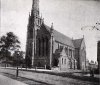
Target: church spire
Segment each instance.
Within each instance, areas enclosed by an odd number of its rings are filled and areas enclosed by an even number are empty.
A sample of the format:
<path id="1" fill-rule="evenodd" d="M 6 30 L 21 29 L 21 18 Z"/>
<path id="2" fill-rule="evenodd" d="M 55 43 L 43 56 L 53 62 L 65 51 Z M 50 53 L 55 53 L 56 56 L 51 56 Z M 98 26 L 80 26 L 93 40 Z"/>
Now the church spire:
<path id="1" fill-rule="evenodd" d="M 31 21 L 35 23 L 31 23 L 34 25 L 35 27 L 35 25 L 39 27 L 40 25 L 40 23 L 41 19 L 40 21 L 39 8 L 39 0 L 32 0 L 32 4 L 31 15 Z"/>
<path id="2" fill-rule="evenodd" d="M 27 38 L 26 51 L 26 55 L 27 65 L 31 65 L 30 66 L 32 65 L 33 67 L 34 63 L 34 57 L 36 54 L 36 42 L 37 44 L 36 39 L 37 33 L 37 29 L 40 29 L 40 23 L 39 10 L 39 0 L 33 0 L 31 12 L 31 14 L 29 14 L 29 19 L 28 28 L 27 32 L 28 30 L 27 34 Z"/>
<path id="3" fill-rule="evenodd" d="M 39 0 L 32 0 L 32 6 L 31 15 L 37 15 L 35 16 L 39 15 Z"/>
<path id="4" fill-rule="evenodd" d="M 32 7 L 32 9 L 37 9 L 38 11 L 39 7 L 39 0 L 33 0 Z"/>

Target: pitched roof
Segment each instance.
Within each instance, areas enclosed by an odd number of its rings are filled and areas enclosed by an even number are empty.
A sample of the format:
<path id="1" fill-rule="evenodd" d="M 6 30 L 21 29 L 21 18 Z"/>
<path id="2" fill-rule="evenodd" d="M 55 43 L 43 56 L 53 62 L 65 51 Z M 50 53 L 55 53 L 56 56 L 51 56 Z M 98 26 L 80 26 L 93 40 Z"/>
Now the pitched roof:
<path id="1" fill-rule="evenodd" d="M 79 39 L 77 39 L 73 40 L 73 45 L 74 43 L 75 48 L 80 48 L 83 38 Z"/>
<path id="2" fill-rule="evenodd" d="M 74 47 L 72 40 L 72 39 L 57 31 L 53 29 L 53 35 L 56 41 L 57 41 L 64 44 L 69 46 Z M 44 24 L 45 28 L 50 32 L 50 29 L 52 29 L 48 26 Z"/>

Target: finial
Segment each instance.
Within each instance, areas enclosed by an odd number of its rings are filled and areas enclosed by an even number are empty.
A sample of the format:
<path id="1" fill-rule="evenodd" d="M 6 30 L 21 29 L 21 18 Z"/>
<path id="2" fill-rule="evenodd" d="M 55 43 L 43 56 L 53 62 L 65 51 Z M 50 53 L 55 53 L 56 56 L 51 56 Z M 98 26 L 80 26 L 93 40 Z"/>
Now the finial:
<path id="1" fill-rule="evenodd" d="M 51 30 L 50 30 L 52 34 L 53 30 L 53 22 L 51 25 Z"/>
<path id="2" fill-rule="evenodd" d="M 29 21 L 31 16 L 30 13 L 29 11 L 29 13 Z"/>
<path id="3" fill-rule="evenodd" d="M 30 13 L 29 11 L 29 15 L 30 17 Z"/>
<path id="4" fill-rule="evenodd" d="M 44 17 L 42 20 L 44 24 Z"/>
<path id="5" fill-rule="evenodd" d="M 53 30 L 53 24 L 52 22 L 51 27 Z"/>
<path id="6" fill-rule="evenodd" d="M 41 14 L 41 20 L 42 18 L 42 12 Z"/>

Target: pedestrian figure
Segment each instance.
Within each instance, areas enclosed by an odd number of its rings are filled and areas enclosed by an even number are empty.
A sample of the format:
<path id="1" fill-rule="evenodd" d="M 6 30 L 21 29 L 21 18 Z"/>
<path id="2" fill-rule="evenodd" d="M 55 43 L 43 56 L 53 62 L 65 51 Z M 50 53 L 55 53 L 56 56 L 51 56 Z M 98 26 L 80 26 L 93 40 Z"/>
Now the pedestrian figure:
<path id="1" fill-rule="evenodd" d="M 93 69 L 90 69 L 90 76 L 93 77 L 94 77 L 94 73 Z"/>

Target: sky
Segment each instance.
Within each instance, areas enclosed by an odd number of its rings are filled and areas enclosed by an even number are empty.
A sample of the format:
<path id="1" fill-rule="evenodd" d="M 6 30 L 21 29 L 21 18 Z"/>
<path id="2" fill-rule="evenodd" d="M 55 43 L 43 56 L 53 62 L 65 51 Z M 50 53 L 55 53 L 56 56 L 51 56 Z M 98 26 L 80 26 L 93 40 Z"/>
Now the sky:
<path id="1" fill-rule="evenodd" d="M 60 32 L 64 34 L 69 37 L 74 39 L 83 38 L 83 34 L 84 36 L 86 46 L 87 58 L 87 59 L 96 61 L 97 59 L 97 41 L 100 40 L 100 31 L 92 30 L 88 30 L 92 28 L 90 27 L 93 26 L 97 23 L 95 22 L 100 22 L 100 1 L 98 0 L 40 0 L 40 16 L 41 14 L 44 19 L 44 22 L 50 27 L 52 22 L 54 25 L 54 29 L 55 29 Z M 32 0 L 1 0 L 0 15 L 0 36 L 4 35 L 5 34 L 10 31 L 15 33 L 18 37 L 21 42 L 21 46 L 23 51 L 25 51 L 27 27 L 28 23 L 29 13 L 31 11 L 32 5 Z M 96 26 L 99 28 L 100 30 L 100 26 Z M 84 30 L 81 30 L 81 28 L 84 28 Z"/>

